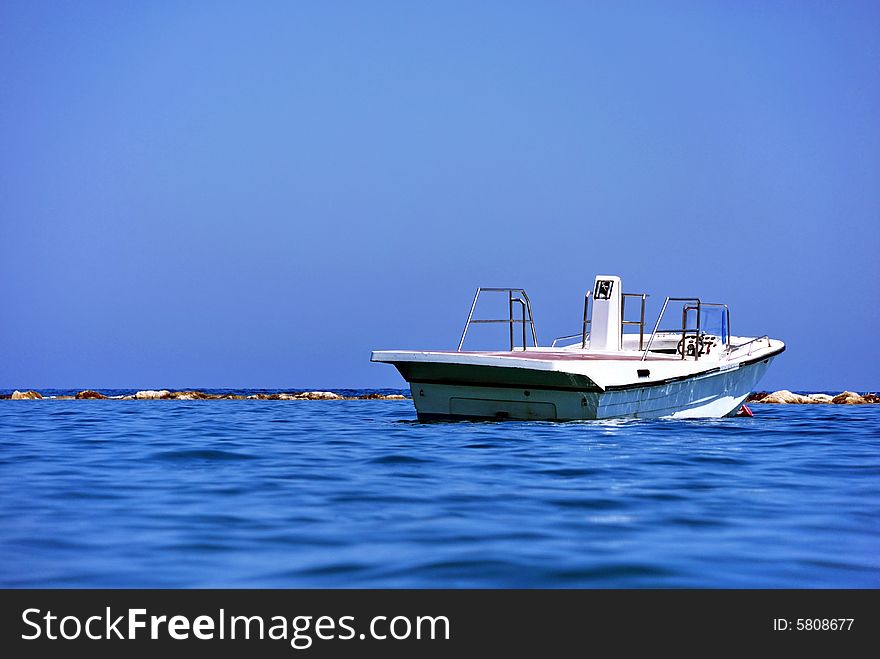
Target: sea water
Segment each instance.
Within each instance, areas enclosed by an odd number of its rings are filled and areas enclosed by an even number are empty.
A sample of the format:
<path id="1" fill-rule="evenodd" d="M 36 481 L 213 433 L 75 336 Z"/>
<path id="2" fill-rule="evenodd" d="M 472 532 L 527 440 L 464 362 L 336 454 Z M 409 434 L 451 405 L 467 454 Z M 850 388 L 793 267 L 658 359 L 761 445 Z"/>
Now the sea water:
<path id="1" fill-rule="evenodd" d="M 0 401 L 0 587 L 880 587 L 880 405 L 754 406 L 755 418 L 578 422 L 417 422 L 411 401 L 289 401 L 245 400 L 183 401 Z"/>

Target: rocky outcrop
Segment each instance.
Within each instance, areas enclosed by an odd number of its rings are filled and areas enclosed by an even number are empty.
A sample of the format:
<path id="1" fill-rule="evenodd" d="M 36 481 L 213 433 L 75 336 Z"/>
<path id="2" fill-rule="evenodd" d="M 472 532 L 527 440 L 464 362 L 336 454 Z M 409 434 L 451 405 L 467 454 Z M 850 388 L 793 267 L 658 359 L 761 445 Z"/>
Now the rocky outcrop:
<path id="1" fill-rule="evenodd" d="M 217 399 L 223 398 L 223 396 L 215 394 L 208 394 L 201 391 L 190 390 L 186 391 L 173 391 L 168 394 L 167 398 L 177 400 L 194 400 Z"/>
<path id="2" fill-rule="evenodd" d="M 304 392 L 295 395 L 293 399 L 320 400 L 341 400 L 343 397 L 336 393 L 325 391 L 309 391 L 308 392 Z"/>
<path id="3" fill-rule="evenodd" d="M 75 395 L 51 396 L 55 400 L 76 399 L 80 400 L 89 399 L 135 400 L 215 400 L 219 399 L 230 400 L 331 400 L 407 400 L 406 396 L 398 394 L 389 394 L 371 393 L 358 396 L 346 396 L 330 391 L 309 391 L 243 394 L 213 394 L 195 390 L 172 391 L 164 390 L 141 390 L 133 394 L 108 396 L 94 390 L 82 390 Z M 0 395 L 0 398 L 13 399 L 38 399 L 43 398 L 37 391 L 16 391 L 12 394 Z"/>
<path id="4" fill-rule="evenodd" d="M 106 396 L 96 391 L 92 390 L 84 390 L 79 392 L 75 395 L 75 399 L 106 399 Z"/>
<path id="5" fill-rule="evenodd" d="M 142 390 L 144 391 L 139 391 L 134 394 L 134 398 L 141 400 L 167 399 L 170 395 L 170 391 L 166 390 Z"/>
<path id="6" fill-rule="evenodd" d="M 405 396 L 397 394 L 383 394 L 373 393 L 360 396 L 353 398 L 359 400 L 404 400 L 407 398 Z"/>
<path id="7" fill-rule="evenodd" d="M 863 395 L 849 391 L 845 391 L 835 396 L 821 393 L 817 393 L 802 395 L 786 390 L 782 390 L 771 393 L 763 392 L 752 393 L 748 398 L 746 402 L 768 404 L 845 404 L 849 405 L 872 404 L 880 403 L 880 396 L 870 393 Z"/>
<path id="8" fill-rule="evenodd" d="M 787 390 L 780 390 L 767 395 L 757 402 L 768 404 L 812 404 L 813 400 L 806 396 L 799 395 Z"/>
<path id="9" fill-rule="evenodd" d="M 306 392 L 288 393 L 284 392 L 276 394 L 272 394 L 267 397 L 271 400 L 340 400 L 344 398 L 336 393 L 325 391 L 304 391 Z"/>
<path id="10" fill-rule="evenodd" d="M 865 404 L 866 402 L 862 396 L 857 393 L 849 391 L 845 391 L 833 397 L 831 401 L 834 404 L 845 404 L 849 405 L 856 404 Z"/>
<path id="11" fill-rule="evenodd" d="M 171 392 L 167 398 L 175 400 L 199 400 L 207 398 L 202 392 Z"/>
<path id="12" fill-rule="evenodd" d="M 24 392 L 16 390 L 12 394 L 10 398 L 13 400 L 34 399 L 41 399 L 43 398 L 41 394 L 35 391 L 31 390 L 24 391 Z"/>

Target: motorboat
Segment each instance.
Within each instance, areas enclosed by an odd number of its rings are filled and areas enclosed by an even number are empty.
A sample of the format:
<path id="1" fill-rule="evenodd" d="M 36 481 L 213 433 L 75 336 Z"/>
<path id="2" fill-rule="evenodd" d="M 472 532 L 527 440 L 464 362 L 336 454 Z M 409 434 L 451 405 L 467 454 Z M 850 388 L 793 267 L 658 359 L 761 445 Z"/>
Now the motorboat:
<path id="1" fill-rule="evenodd" d="M 734 337 L 730 331 L 730 310 L 726 304 L 704 302 L 698 297 L 666 297 L 652 330 L 645 332 L 646 293 L 623 293 L 620 276 L 598 275 L 591 290 L 585 294 L 579 333 L 554 339 L 550 345 L 539 345 L 530 299 L 522 288 L 477 288 L 457 350 L 379 350 L 372 352 L 371 361 L 393 364 L 409 384 L 419 420 L 457 419 L 582 420 L 621 418 L 715 418 L 736 415 L 775 357 L 785 350 L 784 342 L 767 337 Z M 467 337 L 474 327 L 485 323 L 507 325 L 506 350 L 464 350 Z M 501 311 L 489 319 L 475 316 L 481 301 L 489 296 L 501 297 Z"/>

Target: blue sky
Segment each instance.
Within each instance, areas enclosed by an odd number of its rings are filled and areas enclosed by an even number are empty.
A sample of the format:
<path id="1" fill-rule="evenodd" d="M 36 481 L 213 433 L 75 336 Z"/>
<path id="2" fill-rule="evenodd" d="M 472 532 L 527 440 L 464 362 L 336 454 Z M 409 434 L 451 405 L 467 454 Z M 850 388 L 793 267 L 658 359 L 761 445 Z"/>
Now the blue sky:
<path id="1" fill-rule="evenodd" d="M 533 298 L 540 339 L 577 331 L 582 297 L 597 272 L 621 275 L 627 290 L 653 293 L 651 316 L 667 293 L 730 303 L 734 334 L 769 334 L 789 344 L 761 385 L 770 389 L 878 389 L 878 226 L 880 206 L 880 4 L 869 2 L 608 2 L 5 2 L 0 6 L 0 387 L 342 387 L 403 386 L 392 367 L 368 363 L 371 348 L 454 348 L 475 286 L 523 286 Z"/>

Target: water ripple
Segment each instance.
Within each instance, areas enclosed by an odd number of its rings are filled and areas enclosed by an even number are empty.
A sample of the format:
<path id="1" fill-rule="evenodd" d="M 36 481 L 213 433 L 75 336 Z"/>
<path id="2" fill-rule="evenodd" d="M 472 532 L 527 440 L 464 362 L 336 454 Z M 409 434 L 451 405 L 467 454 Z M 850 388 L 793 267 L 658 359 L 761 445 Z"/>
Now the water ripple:
<path id="1" fill-rule="evenodd" d="M 228 451 L 220 450 L 201 449 L 197 450 L 193 449 L 191 450 L 176 450 L 153 453 L 148 457 L 151 459 L 173 461 L 212 461 L 235 460 L 246 460 L 251 459 L 255 456 Z"/>
<path id="2" fill-rule="evenodd" d="M 295 401 L 152 401 L 90 405 L 77 401 L 46 401 L 28 405 L 0 402 L 0 587 L 880 587 L 880 406 L 756 406 L 754 419 L 623 421 L 568 423 L 416 423 L 410 401 L 353 401 L 307 404 Z"/>

